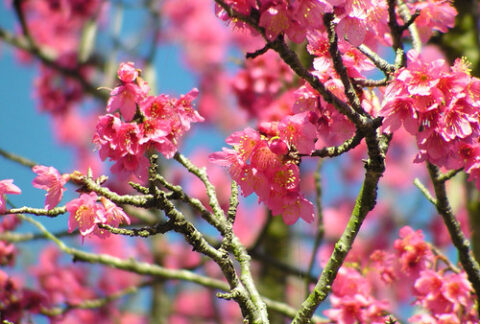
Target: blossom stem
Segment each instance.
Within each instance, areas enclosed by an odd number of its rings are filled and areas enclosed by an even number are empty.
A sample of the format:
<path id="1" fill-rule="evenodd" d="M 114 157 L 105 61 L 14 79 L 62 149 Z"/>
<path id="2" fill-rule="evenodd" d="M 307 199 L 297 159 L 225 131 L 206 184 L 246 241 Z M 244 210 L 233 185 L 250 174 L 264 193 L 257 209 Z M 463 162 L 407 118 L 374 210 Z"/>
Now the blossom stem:
<path id="1" fill-rule="evenodd" d="M 225 219 L 225 215 L 223 210 L 221 208 L 215 193 L 215 188 L 209 180 L 205 168 L 201 169 L 197 167 L 187 158 L 181 154 L 176 153 L 174 157 L 177 161 L 181 164 L 191 173 L 198 177 L 204 184 L 207 191 L 207 195 L 209 199 L 210 208 L 211 207 L 216 218 Z M 223 235 L 222 231 L 220 231 L 222 234 Z"/>
<path id="2" fill-rule="evenodd" d="M 389 20 L 388 23 L 392 37 L 392 46 L 395 52 L 395 66 L 397 69 L 405 65 L 406 59 L 405 51 L 404 50 L 402 40 L 403 28 L 398 24 L 395 10 L 396 4 L 396 0 L 387 0 Z"/>
<path id="3" fill-rule="evenodd" d="M 239 278 L 241 285 L 235 281 L 236 277 L 234 268 L 230 274 L 226 263 L 223 267 L 220 260 L 216 260 L 226 275 L 231 277 L 226 279 L 232 284 L 232 290 L 240 291 L 235 295 L 240 297 L 236 300 L 246 308 L 242 311 L 247 311 L 252 323 L 269 323 L 266 307 L 253 281 L 252 275 L 250 271 L 250 262 L 251 258 L 244 246 L 233 232 L 232 223 L 228 221 L 223 210 L 221 208 L 216 195 L 215 188 L 208 178 L 205 168 L 200 169 L 184 156 L 178 153 L 176 153 L 174 158 L 186 168 L 191 173 L 198 177 L 204 184 L 209 198 L 209 202 L 216 220 L 217 228 L 224 238 L 222 244 L 228 251 L 232 253 L 240 265 L 240 274 Z M 236 199 L 231 196 L 231 206 L 236 203 Z M 229 219 L 234 219 L 234 215 L 229 215 Z M 236 209 L 230 208 L 229 211 L 235 211 Z M 231 193 L 236 196 L 235 190 Z M 168 199 L 165 203 L 169 203 Z M 242 285 L 245 290 L 243 292 Z"/>
<path id="4" fill-rule="evenodd" d="M 116 228 L 106 224 L 99 224 L 98 226 L 101 228 L 106 229 L 113 234 L 117 234 L 122 235 L 134 237 L 147 237 L 158 234 L 163 234 L 173 229 L 173 226 L 171 222 L 167 222 L 165 223 L 159 223 L 154 226 L 149 226 L 137 229 Z"/>

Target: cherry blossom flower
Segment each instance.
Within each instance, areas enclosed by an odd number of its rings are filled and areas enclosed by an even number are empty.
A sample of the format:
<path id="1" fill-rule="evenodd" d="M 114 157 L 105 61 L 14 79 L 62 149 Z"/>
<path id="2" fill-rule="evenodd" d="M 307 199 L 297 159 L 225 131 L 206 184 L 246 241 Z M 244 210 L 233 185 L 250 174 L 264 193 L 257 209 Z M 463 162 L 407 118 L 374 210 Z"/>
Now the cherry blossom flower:
<path id="1" fill-rule="evenodd" d="M 47 190 L 45 204 L 45 208 L 48 210 L 53 208 L 58 205 L 61 200 L 63 196 L 64 191 L 66 190 L 65 185 L 69 180 L 70 175 L 68 174 L 61 175 L 54 167 L 48 167 L 40 165 L 35 165 L 32 169 L 38 176 L 33 180 L 33 186 L 37 188 Z"/>
<path id="2" fill-rule="evenodd" d="M 119 109 L 126 121 L 130 121 L 134 117 L 136 110 L 137 105 L 146 95 L 145 91 L 140 87 L 136 84 L 129 82 L 117 87 L 111 91 L 109 99 L 107 105 L 107 112 L 113 112 Z"/>
<path id="3" fill-rule="evenodd" d="M 102 224 L 107 224 L 113 227 L 117 227 L 121 224 L 130 224 L 130 219 L 127 214 L 123 210 L 123 209 L 119 207 L 108 199 L 104 197 L 100 197 L 101 202 L 105 209 L 102 211 L 103 217 L 101 218 Z"/>
<path id="4" fill-rule="evenodd" d="M 369 283 L 359 272 L 352 268 L 342 266 L 339 271 L 332 286 L 331 307 L 323 313 L 336 323 L 348 324 L 361 323 L 384 323 L 384 316 L 389 306 L 387 302 L 378 300 L 373 297 L 371 293 L 371 287 Z"/>
<path id="5" fill-rule="evenodd" d="M 134 67 L 134 63 L 132 62 L 121 62 L 119 66 L 117 73 L 120 80 L 125 83 L 132 82 L 136 81 L 135 80 L 139 75 L 138 70 Z"/>
<path id="6" fill-rule="evenodd" d="M 415 277 L 423 270 L 427 267 L 427 263 L 432 257 L 432 253 L 428 245 L 424 240 L 422 232 L 419 230 L 415 231 L 411 228 L 407 226 L 400 229 L 399 236 L 400 238 L 394 242 L 394 248 L 396 249 L 402 272 L 408 275 Z"/>
<path id="7" fill-rule="evenodd" d="M 0 180 L 0 212 L 4 212 L 6 209 L 6 205 L 5 194 L 20 194 L 21 192 L 20 188 L 13 184 L 13 180 L 11 179 L 6 179 L 4 180 Z"/>
<path id="8" fill-rule="evenodd" d="M 97 193 L 92 192 L 88 194 L 81 194 L 79 198 L 74 199 L 66 204 L 66 208 L 70 215 L 68 223 L 68 231 L 72 232 L 78 227 L 80 232 L 82 236 L 91 235 L 96 228 L 98 220 L 101 215 L 98 204 L 96 203 L 97 199 Z"/>

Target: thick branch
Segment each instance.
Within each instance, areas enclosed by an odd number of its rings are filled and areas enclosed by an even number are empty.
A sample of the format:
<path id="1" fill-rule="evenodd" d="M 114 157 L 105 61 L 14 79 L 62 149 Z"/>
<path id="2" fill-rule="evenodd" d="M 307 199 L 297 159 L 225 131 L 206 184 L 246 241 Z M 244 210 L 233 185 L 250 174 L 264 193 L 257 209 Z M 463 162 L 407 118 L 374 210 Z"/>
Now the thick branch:
<path id="1" fill-rule="evenodd" d="M 437 199 L 435 206 L 438 212 L 442 217 L 451 237 L 452 241 L 458 252 L 460 261 L 476 293 L 478 302 L 480 303 L 480 267 L 479 265 L 473 256 L 469 242 L 464 235 L 457 220 L 453 214 L 446 192 L 445 183 L 439 180 L 440 174 L 437 166 L 427 162 L 427 167 L 432 181 Z"/>

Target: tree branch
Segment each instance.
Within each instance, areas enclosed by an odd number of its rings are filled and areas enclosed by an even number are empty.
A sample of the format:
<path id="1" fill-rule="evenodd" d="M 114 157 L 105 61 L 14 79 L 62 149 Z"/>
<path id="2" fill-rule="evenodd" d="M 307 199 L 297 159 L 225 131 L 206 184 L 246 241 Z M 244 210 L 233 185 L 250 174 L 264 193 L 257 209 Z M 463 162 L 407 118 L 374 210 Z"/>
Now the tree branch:
<path id="1" fill-rule="evenodd" d="M 477 300 L 480 304 L 480 266 L 474 258 L 471 250 L 470 243 L 463 233 L 457 220 L 453 214 L 446 192 L 445 183 L 439 180 L 439 168 L 427 161 L 427 166 L 434 188 L 437 199 L 435 206 L 439 214 L 441 215 L 448 230 L 453 243 L 459 254 L 459 258 L 462 265 L 468 276 L 469 281 L 471 282 L 477 296 Z"/>

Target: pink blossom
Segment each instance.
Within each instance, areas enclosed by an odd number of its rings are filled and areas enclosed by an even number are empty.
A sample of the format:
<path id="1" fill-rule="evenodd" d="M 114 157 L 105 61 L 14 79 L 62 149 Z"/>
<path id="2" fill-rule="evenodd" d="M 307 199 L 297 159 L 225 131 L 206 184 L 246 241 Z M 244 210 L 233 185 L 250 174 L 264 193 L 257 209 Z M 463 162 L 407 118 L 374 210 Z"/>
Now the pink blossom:
<path id="1" fill-rule="evenodd" d="M 395 240 L 394 247 L 397 251 L 401 268 L 405 275 L 416 277 L 420 272 L 426 268 L 428 262 L 432 257 L 432 253 L 427 243 L 424 241 L 422 232 L 419 230 L 415 231 L 411 228 L 407 226 L 401 228 L 399 234 L 399 239 Z"/>
<path id="2" fill-rule="evenodd" d="M 13 184 L 13 180 L 11 179 L 6 179 L 4 180 L 0 180 L 0 213 L 5 211 L 6 209 L 6 205 L 5 194 L 20 194 L 21 192 L 20 188 Z"/>
<path id="3" fill-rule="evenodd" d="M 41 112 L 46 112 L 55 115 L 62 115 L 72 110 L 83 98 L 83 90 L 81 84 L 77 81 L 71 78 L 67 78 L 58 72 L 44 65 L 41 65 L 39 74 L 34 82 L 34 97 L 38 100 L 37 109 Z M 59 60 L 59 65 L 67 68 L 71 68 L 70 61 L 75 60 L 76 58 L 69 56 L 63 59 L 69 63 L 67 64 L 63 64 L 62 60 Z M 80 68 L 76 67 L 86 79 L 87 77 L 87 72 Z"/>
<path id="4" fill-rule="evenodd" d="M 260 18 L 259 25 L 265 28 L 266 36 L 269 41 L 273 41 L 279 34 L 284 32 L 291 27 L 291 23 L 287 15 L 287 7 L 285 3 L 281 3 L 277 5 L 273 5 L 262 11 Z"/>
<path id="5" fill-rule="evenodd" d="M 388 303 L 384 301 L 380 301 L 374 298 L 371 294 L 371 287 L 369 283 L 359 272 L 352 268 L 342 266 L 339 270 L 332 287 L 332 294 L 330 298 L 331 304 L 331 308 L 325 311 L 324 314 L 336 323 L 348 324 L 361 323 L 384 323 L 384 314 L 388 307 Z"/>
<path id="6" fill-rule="evenodd" d="M 458 323 L 463 322 L 470 316 L 471 311 L 464 312 L 464 310 L 472 310 L 473 301 L 471 297 L 473 289 L 464 272 L 460 273 L 442 273 L 431 270 L 425 270 L 420 273 L 420 277 L 415 282 L 415 293 L 417 297 L 416 303 L 421 305 L 427 309 L 433 316 L 439 319 L 442 318 L 442 323 L 451 323 L 447 320 L 452 320 L 456 318 Z M 445 316 L 450 313 L 453 316 Z M 464 321 L 458 321 L 461 319 Z"/>
<path id="7" fill-rule="evenodd" d="M 15 257 L 17 253 L 15 246 L 11 243 L 0 240 L 0 266 L 11 266 L 13 265 L 15 261 Z"/>
<path id="8" fill-rule="evenodd" d="M 305 113 L 296 114 L 292 116 L 286 116 L 279 124 L 278 128 L 279 132 L 279 136 L 286 141 L 291 145 L 297 149 L 298 153 L 303 154 L 309 155 L 313 152 L 314 148 L 315 141 L 317 137 L 316 130 L 315 126 L 311 123 L 308 117 L 309 116 L 308 112 L 303 112 Z"/>
<path id="9" fill-rule="evenodd" d="M 229 33 L 225 25 L 219 20 L 215 18 L 215 13 L 212 9 L 210 1 L 206 0 L 191 1 L 187 0 L 170 0 L 162 3 L 162 13 L 168 18 L 169 23 L 166 27 L 166 37 L 171 41 L 178 42 L 183 46 L 186 60 L 189 66 L 195 69 L 201 73 L 207 73 L 213 67 L 221 64 L 227 49 L 229 38 Z M 217 6 L 214 11 L 218 12 Z M 202 25 L 202 29 L 197 27 Z M 241 1 L 235 1 L 236 4 Z"/>
<path id="10" fill-rule="evenodd" d="M 130 224 L 130 219 L 127 214 L 123 210 L 123 209 L 119 207 L 108 199 L 104 197 L 100 197 L 101 202 L 105 209 L 102 211 L 103 217 L 99 217 L 100 223 L 109 225 L 113 227 L 117 227 L 121 224 Z"/>
<path id="11" fill-rule="evenodd" d="M 251 117 L 263 116 L 265 107 L 274 103 L 282 88 L 283 82 L 290 82 L 293 78 L 293 74 L 289 67 L 285 64 L 275 52 L 269 50 L 264 54 L 253 59 L 246 61 L 245 68 L 239 71 L 231 81 L 231 85 L 236 96 L 237 101 L 241 108 L 248 112 Z"/>
<path id="12" fill-rule="evenodd" d="M 347 16 L 341 19 L 337 25 L 337 31 L 339 38 L 343 37 L 354 46 L 358 46 L 363 43 L 366 35 L 366 31 L 365 16 L 360 14 L 359 16 Z"/>
<path id="13" fill-rule="evenodd" d="M 419 31 L 422 42 L 427 42 L 432 35 L 434 31 L 439 31 L 444 33 L 448 31 L 448 29 L 453 27 L 455 23 L 455 16 L 457 15 L 457 11 L 450 1 L 436 0 L 432 0 L 428 1 L 416 2 L 408 3 L 412 11 L 419 10 L 420 14 L 416 20 L 415 23 Z"/>
<path id="14" fill-rule="evenodd" d="M 69 181 L 70 175 L 68 174 L 61 175 L 54 167 L 48 167 L 39 165 L 35 165 L 32 169 L 38 176 L 33 180 L 33 186 L 37 188 L 47 190 L 45 204 L 45 208 L 48 210 L 53 208 L 58 205 L 62 198 L 63 194 L 66 189 L 64 186 Z"/>
<path id="15" fill-rule="evenodd" d="M 36 279 L 42 291 L 46 296 L 49 303 L 79 303 L 87 299 L 92 299 L 95 295 L 92 289 L 88 287 L 88 273 L 85 268 L 74 266 L 71 262 L 67 265 L 60 264 L 61 254 L 59 250 L 55 246 L 49 245 L 40 252 L 38 264 L 29 271 Z"/>
<path id="16" fill-rule="evenodd" d="M 132 82 L 138 77 L 138 70 L 134 67 L 134 63 L 132 62 L 121 62 L 119 66 L 117 73 L 120 80 L 125 83 Z"/>
<path id="17" fill-rule="evenodd" d="M 78 198 L 71 201 L 66 204 L 66 208 L 70 215 L 68 223 L 68 231 L 72 232 L 78 227 L 82 237 L 93 233 L 96 228 L 97 223 L 99 223 L 99 216 L 101 216 L 101 213 L 99 213 L 99 205 L 96 204 L 97 197 L 96 193 L 92 192 L 88 194 L 83 194 Z"/>
<path id="18" fill-rule="evenodd" d="M 133 83 L 126 83 L 122 85 L 117 87 L 111 91 L 109 99 L 107 105 L 107 111 L 111 112 L 115 111 L 119 109 L 123 117 L 126 121 L 130 121 L 134 116 L 136 111 L 137 103 L 140 103 L 142 99 L 146 96 L 144 89 Z"/>

